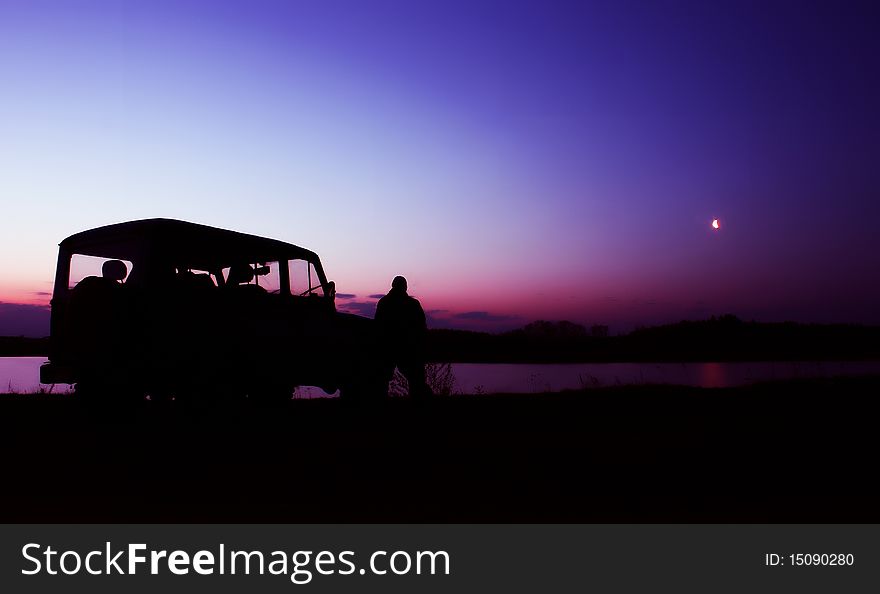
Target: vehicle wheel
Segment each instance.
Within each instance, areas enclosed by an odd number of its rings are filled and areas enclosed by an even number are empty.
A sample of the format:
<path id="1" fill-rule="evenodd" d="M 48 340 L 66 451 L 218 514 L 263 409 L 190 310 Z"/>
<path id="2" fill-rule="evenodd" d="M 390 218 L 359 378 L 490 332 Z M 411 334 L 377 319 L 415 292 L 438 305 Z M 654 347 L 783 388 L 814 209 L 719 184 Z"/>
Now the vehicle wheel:
<path id="1" fill-rule="evenodd" d="M 387 396 L 388 383 L 384 380 L 383 375 L 380 370 L 374 369 L 366 371 L 362 371 L 341 386 L 340 387 L 340 398 L 350 403 L 365 402 L 376 402 L 384 400 Z"/>
<path id="2" fill-rule="evenodd" d="M 109 385 L 96 382 L 81 382 L 74 384 L 74 396 L 79 399 L 85 402 L 99 402 L 109 400 L 111 391 Z"/>
<path id="3" fill-rule="evenodd" d="M 89 407 L 107 411 L 122 407 L 131 406 L 143 401 L 145 393 L 132 387 L 121 387 L 117 384 L 92 381 L 76 383 L 74 387 L 74 396 Z"/>

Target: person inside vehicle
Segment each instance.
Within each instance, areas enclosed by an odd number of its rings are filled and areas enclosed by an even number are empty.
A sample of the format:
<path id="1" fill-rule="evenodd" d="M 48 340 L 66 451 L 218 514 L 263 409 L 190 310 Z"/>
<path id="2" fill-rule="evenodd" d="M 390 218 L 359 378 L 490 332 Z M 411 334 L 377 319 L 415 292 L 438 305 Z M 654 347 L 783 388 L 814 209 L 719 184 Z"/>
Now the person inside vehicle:
<path id="1" fill-rule="evenodd" d="M 256 295 L 265 295 L 267 292 L 265 288 L 253 282 L 256 275 L 254 268 L 250 264 L 244 263 L 238 263 L 231 266 L 227 275 L 225 287 L 230 294 L 245 298 Z"/>
<path id="2" fill-rule="evenodd" d="M 379 328 L 380 335 L 387 358 L 385 373 L 386 382 L 390 382 L 396 367 L 408 381 L 410 396 L 416 398 L 430 396 L 431 391 L 426 382 L 424 349 L 427 332 L 426 317 L 420 302 L 407 293 L 407 280 L 402 276 L 398 276 L 393 279 L 390 291 L 378 301 L 375 320 Z"/>
<path id="3" fill-rule="evenodd" d="M 118 287 L 122 284 L 128 273 L 125 263 L 119 260 L 108 260 L 103 263 L 101 276 L 88 276 L 82 279 L 73 290 L 80 294 L 112 290 Z"/>
<path id="4" fill-rule="evenodd" d="M 247 264 L 236 264 L 231 266 L 228 273 L 226 282 L 226 286 L 233 287 L 251 283 L 254 277 L 253 268 Z"/>
<path id="5" fill-rule="evenodd" d="M 128 272 L 125 263 L 119 260 L 108 260 L 103 263 L 102 268 L 102 277 L 111 281 L 115 284 L 123 284 Z"/>
<path id="6" fill-rule="evenodd" d="M 123 295 L 122 284 L 128 273 L 125 263 L 119 260 L 108 260 L 103 263 L 101 276 L 89 276 L 81 280 L 71 292 L 69 309 L 74 312 L 70 319 L 72 341 L 81 353 L 98 354 L 105 354 L 111 351 L 116 344 L 120 325 L 123 315 L 125 300 Z"/>

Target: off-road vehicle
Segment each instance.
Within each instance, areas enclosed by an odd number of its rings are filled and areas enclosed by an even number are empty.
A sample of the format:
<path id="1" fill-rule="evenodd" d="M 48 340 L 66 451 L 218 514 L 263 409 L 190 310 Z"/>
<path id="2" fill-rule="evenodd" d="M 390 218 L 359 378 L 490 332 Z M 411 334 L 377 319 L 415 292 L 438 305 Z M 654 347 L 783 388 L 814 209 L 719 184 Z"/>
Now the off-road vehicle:
<path id="1" fill-rule="evenodd" d="M 176 220 L 150 219 L 110 225 L 75 234 L 61 241 L 51 307 L 50 361 L 41 368 L 42 383 L 75 383 L 79 393 L 90 394 L 186 398 L 196 395 L 214 395 L 289 398 L 295 386 L 319 386 L 329 393 L 339 389 L 343 396 L 376 396 L 382 389 L 381 352 L 372 319 L 336 311 L 334 282 L 328 281 L 316 253 L 281 241 Z"/>

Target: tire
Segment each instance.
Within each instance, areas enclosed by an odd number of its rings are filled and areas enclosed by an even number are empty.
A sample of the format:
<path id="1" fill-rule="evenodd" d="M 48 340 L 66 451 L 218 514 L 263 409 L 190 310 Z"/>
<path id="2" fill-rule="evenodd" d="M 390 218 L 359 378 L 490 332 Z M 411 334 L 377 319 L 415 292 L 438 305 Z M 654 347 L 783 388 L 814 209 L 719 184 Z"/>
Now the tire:
<path id="1" fill-rule="evenodd" d="M 363 403 L 380 402 L 387 398 L 388 383 L 385 378 L 380 365 L 364 365 L 340 387 L 340 398 L 344 401 L 351 403 Z"/>
<path id="2" fill-rule="evenodd" d="M 74 388 L 74 396 L 89 410 L 98 415 L 108 415 L 112 416 L 135 407 L 144 402 L 144 392 L 132 387 L 120 387 L 120 384 L 93 381 L 89 382 L 78 382 Z"/>

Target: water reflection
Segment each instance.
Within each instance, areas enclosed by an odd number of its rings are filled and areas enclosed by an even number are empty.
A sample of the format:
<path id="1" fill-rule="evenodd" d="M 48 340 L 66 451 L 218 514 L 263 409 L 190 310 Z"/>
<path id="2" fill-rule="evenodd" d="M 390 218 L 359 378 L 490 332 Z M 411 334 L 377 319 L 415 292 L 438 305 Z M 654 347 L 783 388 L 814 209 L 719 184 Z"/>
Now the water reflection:
<path id="1" fill-rule="evenodd" d="M 721 363 L 713 362 L 700 364 L 700 380 L 699 385 L 703 387 L 711 388 L 728 387 L 724 368 Z"/>
<path id="2" fill-rule="evenodd" d="M 453 364 L 458 391 L 462 393 L 527 393 L 553 391 L 568 389 L 587 389 L 620 385 L 669 384 L 711 388 L 733 387 L 763 381 L 809 377 L 847 376 L 880 373 L 880 361 L 861 361 L 857 362 L 716 362 L 694 363 L 607 363 L 523 365 L 517 364 Z"/>

